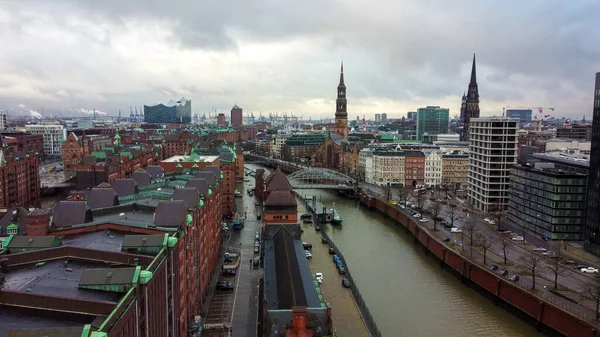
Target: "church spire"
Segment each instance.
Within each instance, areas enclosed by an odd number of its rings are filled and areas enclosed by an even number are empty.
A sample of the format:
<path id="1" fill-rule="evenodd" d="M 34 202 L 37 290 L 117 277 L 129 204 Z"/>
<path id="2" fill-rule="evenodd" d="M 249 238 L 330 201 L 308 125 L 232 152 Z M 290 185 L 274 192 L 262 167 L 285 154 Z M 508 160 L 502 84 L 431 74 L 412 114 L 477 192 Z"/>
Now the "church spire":
<path id="1" fill-rule="evenodd" d="M 473 55 L 472 68 L 471 73 L 470 84 L 476 84 L 476 61 L 475 52 Z"/>
<path id="2" fill-rule="evenodd" d="M 344 74 L 343 65 L 343 61 L 341 61 L 340 79 L 340 83 L 339 81 L 340 86 L 343 85 L 344 85 Z"/>

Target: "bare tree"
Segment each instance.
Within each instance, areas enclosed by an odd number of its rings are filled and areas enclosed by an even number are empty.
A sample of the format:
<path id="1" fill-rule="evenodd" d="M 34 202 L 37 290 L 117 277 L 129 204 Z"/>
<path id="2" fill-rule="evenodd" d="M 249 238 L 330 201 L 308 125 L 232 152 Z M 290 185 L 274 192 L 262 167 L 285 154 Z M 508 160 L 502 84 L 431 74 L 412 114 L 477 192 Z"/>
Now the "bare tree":
<path id="1" fill-rule="evenodd" d="M 526 253 L 524 257 L 523 262 L 528 271 L 531 273 L 532 277 L 532 285 L 531 290 L 535 290 L 536 282 L 536 277 L 537 273 L 542 266 L 543 268 L 543 260 L 540 255 L 536 254 L 536 253 L 532 251 L 527 253 Z"/>
<path id="2" fill-rule="evenodd" d="M 448 179 L 447 178 L 443 178 L 442 183 L 442 189 L 443 189 L 445 193 L 445 196 L 447 199 L 448 195 L 448 191 L 450 188 L 450 183 Z"/>
<path id="3" fill-rule="evenodd" d="M 416 205 L 419 210 L 422 210 L 424 206 L 426 198 L 425 195 L 426 194 L 418 193 L 416 197 Z"/>
<path id="4" fill-rule="evenodd" d="M 594 300 L 595 304 L 595 314 L 596 312 L 595 318 L 597 321 L 600 320 L 600 279 L 596 278 L 594 278 L 592 282 L 587 283 L 584 288 L 584 292 L 588 295 Z"/>
<path id="5" fill-rule="evenodd" d="M 481 235 L 478 235 L 478 240 L 481 247 L 483 251 L 483 261 L 485 265 L 486 263 L 486 255 L 488 250 L 491 246 L 493 242 L 491 237 L 483 234 L 479 234 Z"/>
<path id="6" fill-rule="evenodd" d="M 553 274 L 554 278 L 554 289 L 557 289 L 558 285 L 558 277 L 561 276 L 566 276 L 568 275 L 568 271 L 563 264 L 559 263 L 560 258 L 559 260 L 558 256 L 555 256 L 551 257 L 551 262 L 547 265 L 547 269 Z"/>
<path id="7" fill-rule="evenodd" d="M 451 207 L 445 211 L 445 213 L 449 221 L 451 226 L 454 227 L 455 222 L 456 222 L 463 219 L 464 217 L 461 213 L 457 208 L 453 208 Z"/>
<path id="8" fill-rule="evenodd" d="M 442 204 L 438 201 L 433 201 L 428 208 L 428 210 L 432 216 L 434 222 L 434 226 L 433 230 L 436 231 L 437 229 L 437 223 L 443 210 Z"/>
<path id="9" fill-rule="evenodd" d="M 406 205 L 406 204 L 411 198 L 409 190 L 403 187 L 399 189 L 399 198 L 400 204 L 402 204 Z"/>
<path id="10" fill-rule="evenodd" d="M 503 235 L 502 234 L 500 244 L 501 242 L 502 247 L 504 262 L 505 266 L 507 263 L 507 256 L 509 252 L 508 249 L 509 243 L 510 245 L 510 240 L 507 236 Z"/>
<path id="11" fill-rule="evenodd" d="M 502 220 L 506 214 L 506 210 L 504 209 L 504 205 L 500 203 L 498 203 L 494 212 L 493 213 L 496 221 L 496 225 L 499 227 Z"/>
<path id="12" fill-rule="evenodd" d="M 467 231 L 466 232 L 469 237 L 469 242 L 471 258 L 473 256 L 473 252 L 474 236 L 476 232 L 476 225 L 475 221 L 471 220 L 467 221 L 463 229 L 463 231 Z"/>

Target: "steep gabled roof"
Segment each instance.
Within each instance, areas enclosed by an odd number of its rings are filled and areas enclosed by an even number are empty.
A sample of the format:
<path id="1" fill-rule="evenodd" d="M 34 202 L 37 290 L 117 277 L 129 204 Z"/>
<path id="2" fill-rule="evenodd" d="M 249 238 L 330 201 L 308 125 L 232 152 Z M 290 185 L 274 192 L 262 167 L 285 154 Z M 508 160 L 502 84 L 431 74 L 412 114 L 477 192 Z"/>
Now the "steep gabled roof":
<path id="1" fill-rule="evenodd" d="M 209 184 L 207 180 L 202 178 L 195 178 L 188 180 L 186 184 L 186 188 L 190 188 L 188 187 L 194 188 L 198 191 L 199 195 L 203 197 L 206 197 L 208 192 L 209 186 Z"/>
<path id="2" fill-rule="evenodd" d="M 172 200 L 179 200 L 184 201 L 188 209 L 195 209 L 198 205 L 200 199 L 200 195 L 197 189 L 193 187 L 187 188 L 180 188 L 176 189 L 172 196 Z"/>
<path id="3" fill-rule="evenodd" d="M 266 191 L 275 191 L 279 190 L 284 191 L 292 191 L 292 187 L 287 179 L 287 178 L 279 168 L 270 175 L 267 179 L 266 184 Z"/>
<path id="4" fill-rule="evenodd" d="M 57 205 L 54 210 L 52 224 L 53 226 L 60 227 L 81 224 L 92 221 L 92 214 L 85 201 L 60 201 Z"/>
<path id="5" fill-rule="evenodd" d="M 102 182 L 101 184 L 97 185 L 97 188 L 111 188 L 112 186 L 106 182 Z"/>
<path id="6" fill-rule="evenodd" d="M 209 171 L 200 171 L 196 176 L 197 178 L 201 178 L 206 180 L 210 186 L 211 186 L 215 185 L 216 179 L 216 177 L 214 173 Z"/>
<path id="7" fill-rule="evenodd" d="M 215 177 L 218 179 L 220 179 L 221 171 L 220 167 L 212 165 L 213 166 L 208 166 L 204 168 L 204 171 L 206 171 L 214 173 Z"/>
<path id="8" fill-rule="evenodd" d="M 272 191 L 268 196 L 265 202 L 265 206 L 296 206 L 297 204 L 296 200 L 290 191 L 283 191 L 280 190 L 276 191 Z"/>
<path id="9" fill-rule="evenodd" d="M 113 183 L 112 187 L 119 197 L 135 194 L 137 193 L 137 184 L 135 180 L 130 178 L 126 178 L 128 179 L 116 179 Z"/>
<path id="10" fill-rule="evenodd" d="M 118 196 L 113 188 L 92 188 L 88 194 L 87 199 L 87 204 L 90 209 L 95 209 L 109 207 L 114 206 L 119 204 Z"/>
<path id="11" fill-rule="evenodd" d="M 187 212 L 188 208 L 185 202 L 181 200 L 174 201 L 160 201 L 157 206 L 155 210 L 154 217 L 154 225 L 161 227 L 178 227 L 183 224 L 187 216 Z"/>
<path id="12" fill-rule="evenodd" d="M 161 166 L 157 165 L 150 165 L 145 168 L 145 170 L 152 176 L 150 177 L 155 178 L 162 177 L 164 174 L 164 170 Z"/>
<path id="13" fill-rule="evenodd" d="M 132 175 L 132 177 L 136 182 L 138 186 L 145 186 L 151 184 L 151 176 L 147 171 L 142 169 L 137 169 L 139 170 L 134 171 Z"/>
<path id="14" fill-rule="evenodd" d="M 12 206 L 5 215 L 0 218 L 0 236 L 7 236 L 7 227 L 13 223 L 19 226 L 19 234 L 24 234 L 26 230 L 26 217 L 28 213 L 28 210 L 20 206 Z"/>

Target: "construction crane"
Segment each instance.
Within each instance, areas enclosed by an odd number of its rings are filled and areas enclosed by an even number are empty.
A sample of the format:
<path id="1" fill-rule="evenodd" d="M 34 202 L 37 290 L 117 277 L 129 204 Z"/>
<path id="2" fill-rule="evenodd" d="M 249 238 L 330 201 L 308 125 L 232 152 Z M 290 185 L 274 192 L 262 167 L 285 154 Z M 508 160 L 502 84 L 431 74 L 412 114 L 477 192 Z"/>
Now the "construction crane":
<path id="1" fill-rule="evenodd" d="M 551 115 L 549 114 L 544 114 L 544 108 L 542 107 L 537 107 L 534 116 L 534 130 L 538 132 L 541 132 L 543 121 L 548 119 Z M 554 111 L 554 108 L 547 108 L 547 110 L 552 111 Z"/>

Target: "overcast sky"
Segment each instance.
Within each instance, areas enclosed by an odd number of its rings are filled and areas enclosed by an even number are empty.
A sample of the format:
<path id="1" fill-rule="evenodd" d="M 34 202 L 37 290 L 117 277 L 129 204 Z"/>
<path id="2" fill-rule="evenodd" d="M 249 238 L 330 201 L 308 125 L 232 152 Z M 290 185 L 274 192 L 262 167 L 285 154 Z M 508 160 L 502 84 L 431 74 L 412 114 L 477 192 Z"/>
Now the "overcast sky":
<path id="1" fill-rule="evenodd" d="M 600 70 L 600 1 L 528 0 L 513 1 L 459 0 L 398 0 L 342 1 L 320 0 L 286 1 L 268 0 L 211 1 L 91 0 L 0 1 L 0 109 L 30 109 L 99 110 L 116 115 L 119 109 L 128 114 L 129 107 L 162 102 L 183 96 L 192 98 L 192 112 L 227 111 L 236 103 L 247 112 L 289 111 L 299 115 L 317 117 L 333 116 L 341 57 L 343 56 L 347 89 L 349 118 L 383 112 L 399 117 L 422 106 L 435 105 L 450 108 L 451 114 L 458 114 L 461 97 L 468 84 L 472 54 L 477 53 L 477 70 L 482 115 L 500 115 L 503 107 L 555 107 L 555 115 L 571 117 L 592 116 L 594 73 Z"/>

